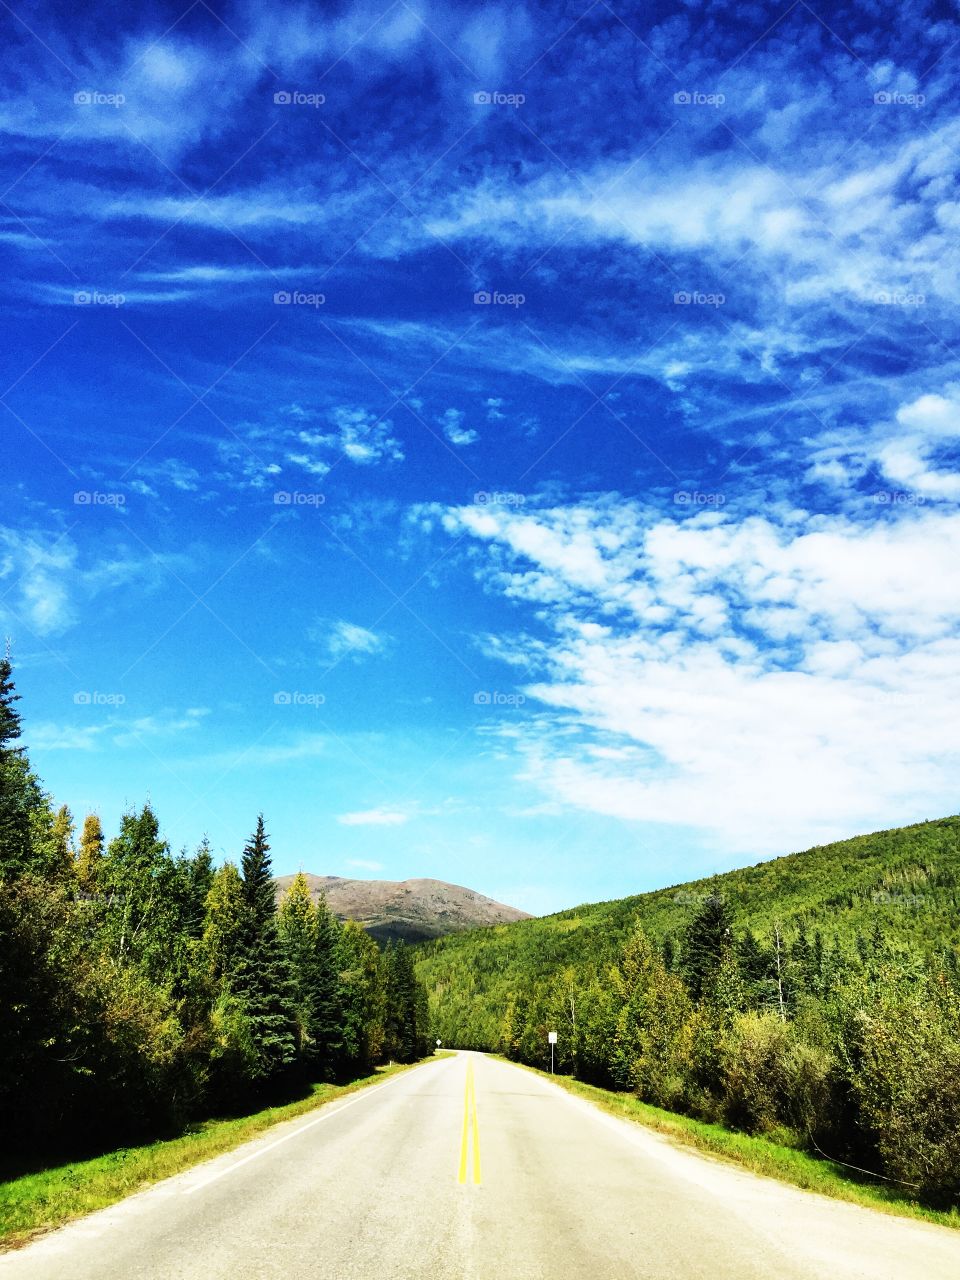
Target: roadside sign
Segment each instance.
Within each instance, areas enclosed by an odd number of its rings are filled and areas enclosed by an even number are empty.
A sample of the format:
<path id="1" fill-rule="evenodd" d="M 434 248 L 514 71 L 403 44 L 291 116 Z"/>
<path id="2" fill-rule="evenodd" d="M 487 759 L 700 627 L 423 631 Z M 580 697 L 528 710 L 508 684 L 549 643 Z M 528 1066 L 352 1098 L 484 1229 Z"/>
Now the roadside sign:
<path id="1" fill-rule="evenodd" d="M 548 1043 L 552 1045 L 557 1044 L 558 1040 L 558 1033 L 555 1031 L 549 1031 L 548 1034 Z"/>

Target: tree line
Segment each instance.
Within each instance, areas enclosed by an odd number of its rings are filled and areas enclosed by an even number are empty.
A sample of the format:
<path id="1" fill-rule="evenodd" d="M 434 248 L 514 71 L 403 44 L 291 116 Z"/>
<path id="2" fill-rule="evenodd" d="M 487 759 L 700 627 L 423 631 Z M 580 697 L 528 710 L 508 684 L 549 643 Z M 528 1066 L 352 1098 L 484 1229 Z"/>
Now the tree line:
<path id="1" fill-rule="evenodd" d="M 492 1045 L 514 1059 L 543 1067 L 548 1060 L 547 1031 L 558 1031 L 557 1069 L 603 1086 L 631 1091 L 651 1104 L 807 1149 L 905 1187 L 931 1204 L 952 1205 L 960 1195 L 960 968 L 955 950 L 925 956 L 895 946 L 878 923 L 869 935 L 858 934 L 851 949 L 799 925 L 788 938 L 776 923 L 763 941 L 748 928 L 737 930 L 727 900 L 717 892 L 704 898 L 680 933 L 655 944 L 638 921 L 613 963 L 591 974 L 570 966 L 510 994 Z M 456 1043 L 457 982 L 451 980 L 438 997 L 438 1025 Z"/>
<path id="2" fill-rule="evenodd" d="M 301 873 L 277 904 L 264 817 L 259 816 L 238 865 L 230 861 L 217 868 L 206 838 L 193 853 L 172 853 L 150 804 L 122 816 L 119 832 L 108 842 L 97 814 L 86 815 L 78 835 L 68 808 L 56 805 L 32 769 L 24 747 L 11 662 L 0 658 L 0 1115 L 4 1116 L 7 1172 L 57 1154 L 96 1150 L 180 1131 L 192 1120 L 294 1095 L 315 1082 L 350 1079 L 389 1059 L 409 1063 L 428 1051 L 426 993 L 414 975 L 411 952 L 401 943 L 381 950 L 357 923 L 338 921 L 322 900 L 314 903 Z"/>

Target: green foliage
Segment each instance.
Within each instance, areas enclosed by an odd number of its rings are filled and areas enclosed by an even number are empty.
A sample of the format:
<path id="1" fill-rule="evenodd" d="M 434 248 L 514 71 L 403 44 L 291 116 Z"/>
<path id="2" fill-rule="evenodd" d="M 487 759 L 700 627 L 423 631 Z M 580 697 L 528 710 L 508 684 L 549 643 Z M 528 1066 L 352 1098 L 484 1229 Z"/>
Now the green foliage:
<path id="1" fill-rule="evenodd" d="M 36 847 L 35 837 L 44 835 L 47 829 L 52 826 L 53 816 L 37 779 L 31 772 L 25 749 L 18 741 L 21 734 L 21 720 L 15 704 L 20 700 L 12 678 L 12 666 L 9 656 L 0 657 L 0 876 L 11 878 L 32 870 L 42 873 L 51 869 L 43 864 L 50 850 Z"/>
<path id="2" fill-rule="evenodd" d="M 383 1060 L 385 1045 L 386 990 L 384 978 L 384 966 L 379 949 L 370 936 L 354 921 L 346 921 L 338 933 L 336 959 L 339 982 L 343 1063 L 347 1072 L 365 1070 L 372 1064 Z"/>
<path id="3" fill-rule="evenodd" d="M 957 877 L 960 870 L 960 818 L 947 819 L 828 846 L 679 888 L 435 940 L 417 948 L 417 972 L 428 988 L 434 1031 L 450 1046 L 499 1049 L 515 1060 L 542 1068 L 549 1063 L 547 1031 L 558 1031 L 556 1069 L 584 1080 L 632 1091 L 642 1101 L 828 1155 L 907 1185 L 929 1203 L 945 1203 L 960 1194 L 960 967 Z"/>
<path id="4" fill-rule="evenodd" d="M 425 989 L 415 980 L 408 952 L 385 961 L 373 941 L 356 926 L 341 927 L 322 902 L 316 907 L 298 880 L 277 913 L 269 849 L 262 815 L 242 854 L 242 875 L 230 861 L 216 871 L 206 838 L 192 855 L 172 856 L 150 804 L 122 816 L 119 833 L 106 845 L 99 817 L 87 815 L 76 851 L 72 815 L 45 795 L 17 741 L 21 729 L 9 660 L 0 660 L 0 1113 L 4 1120 L 3 1172 L 9 1172 L 32 1160 L 176 1131 L 212 1109 L 235 1109 L 282 1092 L 304 1091 L 311 1080 L 342 1078 L 369 1069 L 389 1052 L 409 1062 L 425 1052 L 427 1014 Z M 389 991 L 390 1044 L 385 1033 Z"/>
<path id="5" fill-rule="evenodd" d="M 409 1063 L 425 1055 L 429 1048 L 428 1010 L 425 991 L 415 977 L 412 951 L 403 941 L 389 944 L 384 957 L 386 982 L 385 997 L 385 1050 L 390 1059 L 403 1063 Z"/>
<path id="6" fill-rule="evenodd" d="M 77 856 L 75 871 L 79 891 L 88 897 L 93 897 L 101 891 L 101 876 L 105 846 L 104 835 L 99 816 L 95 814 L 88 814 L 84 821 Z"/>
<path id="7" fill-rule="evenodd" d="M 255 1054 L 251 1074 L 254 1082 L 275 1078 L 295 1062 L 297 1055 L 296 991 L 294 978 L 277 929 L 276 906 L 268 844 L 261 814 L 255 832 L 243 851 L 241 881 L 243 902 L 238 940 L 231 969 L 225 976 L 225 988 L 238 1002 L 246 1019 L 247 1031 Z"/>

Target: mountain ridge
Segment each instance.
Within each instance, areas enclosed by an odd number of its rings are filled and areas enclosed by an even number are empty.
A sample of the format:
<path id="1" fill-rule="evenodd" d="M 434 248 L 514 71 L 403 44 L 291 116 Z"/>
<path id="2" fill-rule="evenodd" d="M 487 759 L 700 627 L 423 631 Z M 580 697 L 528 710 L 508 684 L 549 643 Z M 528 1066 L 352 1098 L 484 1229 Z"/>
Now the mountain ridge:
<path id="1" fill-rule="evenodd" d="M 342 920 L 353 919 L 381 944 L 394 940 L 420 942 L 467 930 L 516 922 L 531 918 L 528 913 L 490 898 L 468 887 L 432 878 L 411 878 L 401 881 L 353 878 L 303 872 L 314 901 L 323 895 L 331 911 Z M 292 874 L 274 878 L 278 900 L 295 878 Z"/>
<path id="2" fill-rule="evenodd" d="M 960 816 L 953 815 L 819 845 L 747 866 L 623 898 L 588 904 L 490 930 L 481 941 L 468 933 L 428 941 L 418 948 L 417 971 L 430 992 L 432 1016 L 448 1040 L 455 1025 L 465 1047 L 488 1048 L 496 1042 L 498 1020 L 510 997 L 570 968 L 587 973 L 602 972 L 615 958 L 638 918 L 658 947 L 669 936 L 676 941 L 705 895 L 722 891 L 738 927 L 768 938 L 776 924 L 791 939 L 801 928 L 852 949 L 879 924 L 898 950 L 922 954 L 951 951 L 960 959 Z"/>

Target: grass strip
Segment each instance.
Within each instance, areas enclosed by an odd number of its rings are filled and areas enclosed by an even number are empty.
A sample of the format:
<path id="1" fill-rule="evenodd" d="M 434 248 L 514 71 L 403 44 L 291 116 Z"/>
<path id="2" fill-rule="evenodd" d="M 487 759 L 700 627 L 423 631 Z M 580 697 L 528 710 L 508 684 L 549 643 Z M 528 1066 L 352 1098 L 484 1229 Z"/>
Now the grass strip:
<path id="1" fill-rule="evenodd" d="M 853 1173 L 842 1165 L 781 1144 L 771 1139 L 730 1130 L 720 1125 L 697 1120 L 644 1103 L 631 1094 L 614 1092 L 517 1063 L 513 1063 L 558 1085 L 570 1093 L 588 1100 L 607 1112 L 653 1129 L 681 1145 L 694 1148 L 752 1171 L 813 1192 L 898 1216 L 921 1220 L 960 1230 L 960 1209 L 938 1210 L 927 1206 L 913 1198 L 908 1191 L 890 1185 L 872 1182 Z"/>
<path id="2" fill-rule="evenodd" d="M 237 1147 L 283 1121 L 294 1119 L 337 1099 L 384 1081 L 419 1064 L 391 1064 L 345 1085 L 315 1084 L 308 1096 L 241 1117 L 203 1121 L 180 1136 L 136 1147 L 122 1148 L 103 1155 L 34 1172 L 0 1183 L 0 1251 L 18 1247 L 41 1233 L 116 1202 L 147 1187 Z M 452 1056 L 445 1052 L 435 1058 Z"/>

